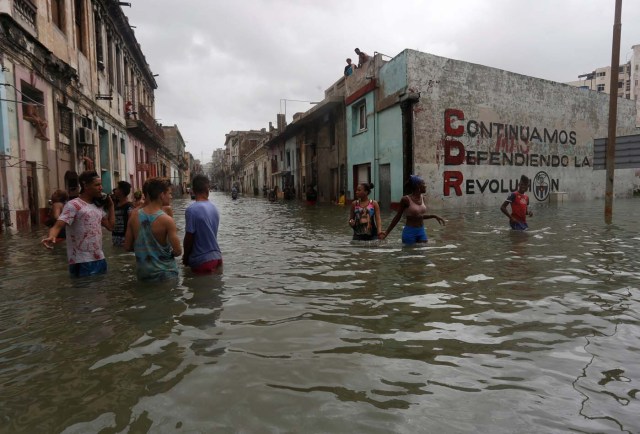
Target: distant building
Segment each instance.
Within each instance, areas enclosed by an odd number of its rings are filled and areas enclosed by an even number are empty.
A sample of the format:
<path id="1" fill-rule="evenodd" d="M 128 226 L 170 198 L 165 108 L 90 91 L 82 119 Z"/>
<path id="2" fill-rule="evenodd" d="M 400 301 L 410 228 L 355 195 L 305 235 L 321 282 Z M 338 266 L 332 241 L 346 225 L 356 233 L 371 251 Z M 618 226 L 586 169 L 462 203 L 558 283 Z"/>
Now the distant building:
<path id="1" fill-rule="evenodd" d="M 255 153 L 256 150 L 268 136 L 265 128 L 261 130 L 239 131 L 231 131 L 226 135 L 225 146 L 227 157 L 227 165 L 225 187 L 231 188 L 234 185 L 239 188 L 241 193 L 254 193 L 254 187 L 261 186 L 266 182 L 264 169 L 266 165 L 266 153 Z M 261 170 L 257 169 L 259 165 Z"/>
<path id="2" fill-rule="evenodd" d="M 626 63 L 619 66 L 617 85 L 616 89 L 618 97 L 638 101 L 640 93 L 640 43 L 631 47 L 632 51 L 628 61 Z M 578 80 L 565 83 L 583 89 L 610 94 L 611 66 L 604 66 L 582 74 L 578 76 Z M 637 121 L 640 125 L 640 116 Z"/>

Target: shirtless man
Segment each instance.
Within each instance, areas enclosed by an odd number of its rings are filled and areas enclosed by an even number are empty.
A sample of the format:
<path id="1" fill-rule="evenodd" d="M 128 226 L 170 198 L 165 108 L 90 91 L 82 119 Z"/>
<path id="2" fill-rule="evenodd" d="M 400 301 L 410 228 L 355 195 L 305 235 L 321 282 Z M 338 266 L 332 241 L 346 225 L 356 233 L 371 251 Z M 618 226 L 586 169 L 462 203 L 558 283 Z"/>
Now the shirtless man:
<path id="1" fill-rule="evenodd" d="M 370 56 L 364 52 L 362 52 L 359 48 L 355 48 L 355 52 L 358 56 L 358 63 L 357 67 L 359 68 L 363 67 L 364 64 L 370 60 Z"/>

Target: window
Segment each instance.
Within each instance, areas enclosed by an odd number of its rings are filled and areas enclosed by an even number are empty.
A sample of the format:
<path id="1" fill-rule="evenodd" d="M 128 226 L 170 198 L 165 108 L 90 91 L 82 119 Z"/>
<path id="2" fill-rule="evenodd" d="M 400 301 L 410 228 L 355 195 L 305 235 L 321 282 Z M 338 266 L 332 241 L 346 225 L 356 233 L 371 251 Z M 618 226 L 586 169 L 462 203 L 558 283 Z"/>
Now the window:
<path id="1" fill-rule="evenodd" d="M 624 82 L 623 81 L 619 81 L 618 83 L 618 87 L 619 89 L 623 87 L 624 86 Z"/>
<path id="2" fill-rule="evenodd" d="M 51 10 L 52 22 L 65 34 L 65 20 L 64 22 L 65 14 L 65 0 L 51 0 Z"/>
<path id="3" fill-rule="evenodd" d="M 35 117 L 43 120 L 46 119 L 43 104 L 44 100 L 44 96 L 42 92 L 23 81 L 21 83 L 21 88 L 23 107 L 23 119 L 31 121 Z"/>
<path id="4" fill-rule="evenodd" d="M 115 69 L 116 77 L 115 75 L 116 84 L 116 88 L 119 94 L 123 95 L 122 77 L 121 62 L 121 52 L 120 47 L 116 45 L 115 56 Z"/>
<path id="5" fill-rule="evenodd" d="M 352 127 L 354 135 L 364 131 L 367 129 L 367 117 L 366 102 L 362 101 L 361 103 L 352 106 Z"/>
<path id="6" fill-rule="evenodd" d="M 605 85 L 603 84 L 598 84 L 597 87 L 597 91 L 600 92 L 604 91 L 605 89 Z"/>
<path id="7" fill-rule="evenodd" d="M 359 120 L 359 130 L 363 130 L 367 128 L 367 123 L 366 106 L 367 105 L 363 104 L 359 106 L 358 114 Z"/>
<path id="8" fill-rule="evenodd" d="M 598 77 L 602 77 L 606 76 L 606 72 L 599 72 L 595 75 Z"/>
<path id="9" fill-rule="evenodd" d="M 113 42 L 112 36 L 108 35 L 107 38 L 107 56 L 106 60 L 108 69 L 108 78 L 110 86 L 112 86 L 115 84 L 114 73 L 115 75 L 114 67 Z"/>
<path id="10" fill-rule="evenodd" d="M 74 9 L 74 17 L 76 37 L 76 43 L 78 50 L 82 53 L 86 55 L 86 30 L 84 18 L 84 0 L 75 0 Z"/>
<path id="11" fill-rule="evenodd" d="M 72 110 L 61 104 L 58 104 L 59 122 L 58 129 L 60 133 L 64 134 L 68 138 L 73 138 L 72 129 L 73 122 L 72 115 Z"/>
<path id="12" fill-rule="evenodd" d="M 96 12 L 94 15 L 95 27 L 96 54 L 97 67 L 99 71 L 103 71 L 105 67 L 104 62 L 104 54 L 102 34 L 102 24 L 99 16 Z"/>
<path id="13" fill-rule="evenodd" d="M 121 154 L 126 154 L 126 151 L 125 140 L 121 138 L 120 141 L 120 148 Z"/>

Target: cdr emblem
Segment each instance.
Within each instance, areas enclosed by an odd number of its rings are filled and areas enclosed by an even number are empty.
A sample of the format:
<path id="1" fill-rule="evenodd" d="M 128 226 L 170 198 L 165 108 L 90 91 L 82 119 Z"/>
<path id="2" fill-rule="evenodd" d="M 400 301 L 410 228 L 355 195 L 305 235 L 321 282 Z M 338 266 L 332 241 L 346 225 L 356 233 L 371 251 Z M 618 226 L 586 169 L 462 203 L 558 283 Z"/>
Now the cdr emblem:
<path id="1" fill-rule="evenodd" d="M 546 172 L 540 170 L 535 176 L 533 180 L 533 190 L 535 198 L 539 201 L 544 201 L 548 198 L 550 191 L 550 184 L 551 186 L 550 178 Z"/>

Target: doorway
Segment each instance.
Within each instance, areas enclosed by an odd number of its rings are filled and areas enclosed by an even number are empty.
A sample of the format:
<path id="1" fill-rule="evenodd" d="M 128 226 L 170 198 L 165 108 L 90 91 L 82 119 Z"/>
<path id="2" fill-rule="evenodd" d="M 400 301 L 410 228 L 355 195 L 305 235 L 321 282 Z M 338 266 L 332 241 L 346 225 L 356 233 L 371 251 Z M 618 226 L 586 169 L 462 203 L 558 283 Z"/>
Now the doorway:
<path id="1" fill-rule="evenodd" d="M 36 162 L 27 162 L 27 189 L 28 203 L 31 226 L 34 227 L 38 224 L 38 196 L 37 187 L 36 166 Z"/>

